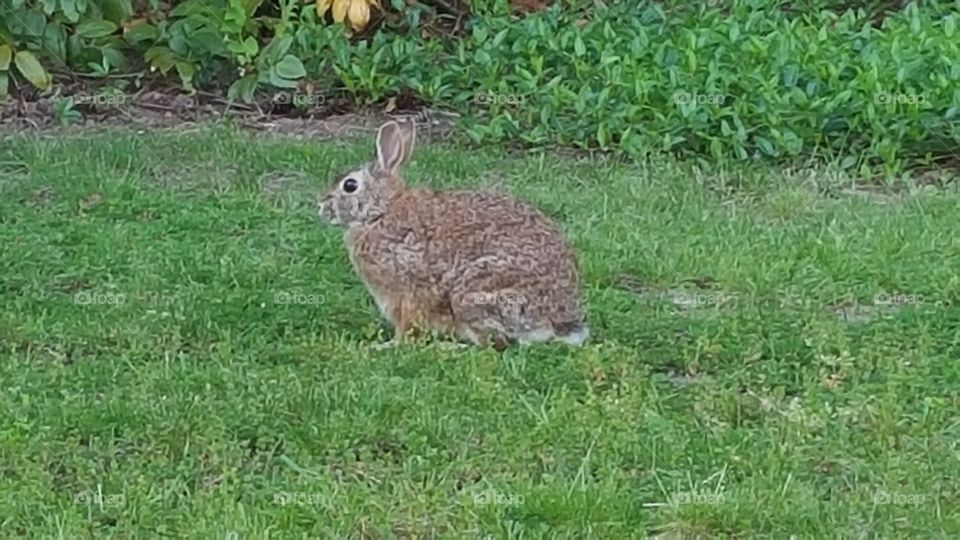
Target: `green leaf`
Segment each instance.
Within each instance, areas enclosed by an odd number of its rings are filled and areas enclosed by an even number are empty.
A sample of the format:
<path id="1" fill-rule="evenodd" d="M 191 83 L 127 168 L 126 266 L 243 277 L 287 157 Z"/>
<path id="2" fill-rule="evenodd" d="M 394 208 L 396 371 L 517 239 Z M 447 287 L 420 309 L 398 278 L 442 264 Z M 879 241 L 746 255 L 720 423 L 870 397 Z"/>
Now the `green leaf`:
<path id="1" fill-rule="evenodd" d="M 21 74 L 32 84 L 39 89 L 45 90 L 50 86 L 51 80 L 49 75 L 34 55 L 28 51 L 23 50 L 16 53 L 14 61 L 16 66 Z"/>
<path id="2" fill-rule="evenodd" d="M 185 56 L 190 55 L 194 55 L 198 53 L 206 55 L 217 55 L 226 52 L 226 47 L 223 41 L 223 37 L 215 29 L 208 27 L 204 27 L 191 32 L 188 36 L 175 47 L 172 40 L 170 44 L 171 49 Z"/>
<path id="3" fill-rule="evenodd" d="M 854 167 L 858 162 L 858 158 L 854 156 L 848 156 L 843 158 L 839 166 L 843 169 L 850 169 Z"/>
<path id="4" fill-rule="evenodd" d="M 286 79 L 282 77 L 276 73 L 275 69 L 271 69 L 269 73 L 268 79 L 269 83 L 278 88 L 293 89 L 297 88 L 298 84 L 297 81 L 293 80 Z"/>
<path id="5" fill-rule="evenodd" d="M 12 58 L 12 51 L 9 45 L 0 45 L 0 71 L 8 71 Z"/>
<path id="6" fill-rule="evenodd" d="M 46 26 L 43 36 L 43 45 L 53 55 L 58 58 L 66 58 L 66 48 L 67 38 L 66 27 L 62 24 L 55 21 L 50 21 Z"/>
<path id="7" fill-rule="evenodd" d="M 617 56 L 607 56 L 601 60 L 601 66 L 606 66 L 613 63 L 619 62 L 621 61 L 621 57 Z"/>
<path id="8" fill-rule="evenodd" d="M 127 28 L 124 33 L 124 37 L 128 43 L 135 44 L 144 41 L 156 41 L 158 34 L 156 27 L 150 24 L 143 23 Z"/>
<path id="9" fill-rule="evenodd" d="M 783 144 L 789 154 L 793 155 L 797 155 L 803 150 L 803 142 L 795 133 L 788 129 L 784 133 L 784 142 Z"/>
<path id="10" fill-rule="evenodd" d="M 575 52 L 577 56 L 583 56 L 586 51 L 586 47 L 584 42 L 580 35 L 577 35 L 575 40 L 574 45 Z"/>
<path id="11" fill-rule="evenodd" d="M 245 102 L 249 103 L 253 101 L 258 82 L 258 76 L 255 74 L 249 74 L 233 83 L 228 90 L 228 99 L 234 101 L 238 98 Z"/>
<path id="12" fill-rule="evenodd" d="M 259 51 L 259 46 L 255 39 L 251 37 L 247 37 L 243 42 L 233 42 L 229 44 L 228 49 L 236 55 L 248 58 L 252 58 L 256 56 Z"/>
<path id="13" fill-rule="evenodd" d="M 130 0 L 103 0 L 103 5 L 102 9 L 104 18 L 118 25 L 130 19 L 133 13 L 133 9 Z"/>
<path id="14" fill-rule="evenodd" d="M 75 32 L 77 35 L 83 38 L 101 38 L 112 34 L 118 29 L 117 25 L 109 21 L 103 20 L 94 20 L 90 21 L 86 21 L 78 25 Z"/>
<path id="15" fill-rule="evenodd" d="M 772 143 L 767 139 L 762 137 L 756 136 L 755 140 L 757 144 L 764 153 L 770 156 L 776 155 Z"/>
<path id="16" fill-rule="evenodd" d="M 81 11 L 78 6 L 76 0 L 60 0 L 60 6 L 65 18 L 72 23 L 77 23 L 80 19 L 80 15 Z"/>
<path id="17" fill-rule="evenodd" d="M 9 74 L 5 72 L 0 72 L 0 98 L 4 98 L 8 95 L 9 79 Z"/>
<path id="18" fill-rule="evenodd" d="M 187 1 L 179 4 L 169 13 L 169 17 L 173 18 L 186 17 L 198 14 L 205 14 L 209 13 L 209 9 L 202 1 L 192 0 Z"/>
<path id="19" fill-rule="evenodd" d="M 725 119 L 721 119 L 721 132 L 725 137 L 729 137 L 733 134 L 733 130 L 731 128 L 729 124 Z"/>
<path id="20" fill-rule="evenodd" d="M 306 75 L 306 71 L 301 61 L 293 55 L 286 55 L 281 61 L 274 66 L 274 70 L 277 75 L 284 79 L 300 79 Z"/>
<path id="21" fill-rule="evenodd" d="M 243 42 L 243 44 L 246 49 L 248 56 L 254 57 L 260 50 L 258 42 L 252 37 L 248 36 Z"/>
<path id="22" fill-rule="evenodd" d="M 122 68 L 126 66 L 127 62 L 125 57 L 121 51 L 112 47 L 105 47 L 101 49 L 101 53 L 106 63 L 112 68 Z"/>
<path id="23" fill-rule="evenodd" d="M 197 71 L 195 66 L 189 63 L 180 61 L 176 63 L 176 68 L 184 88 L 189 91 L 194 91 L 195 89 L 192 83 L 193 78 Z"/>
<path id="24" fill-rule="evenodd" d="M 37 10 L 25 10 L 20 13 L 21 17 L 17 19 L 18 25 L 27 33 L 26 37 L 31 38 L 42 35 L 47 23 L 47 19 L 41 11 Z M 16 42 L 8 40 L 12 47 Z M 25 32 L 19 30 L 20 35 Z M 0 24 L 0 27 L 5 26 Z"/>
<path id="25" fill-rule="evenodd" d="M 263 49 L 261 56 L 266 63 L 266 65 L 272 65 L 278 63 L 292 46 L 293 42 L 293 38 L 289 36 L 284 36 L 273 40 L 265 47 Z"/>
<path id="26" fill-rule="evenodd" d="M 483 26 L 479 26 L 474 29 L 472 34 L 473 38 L 476 43 L 482 43 L 488 38 L 489 34 L 487 30 Z"/>
<path id="27" fill-rule="evenodd" d="M 165 74 L 174 67 L 176 60 L 174 53 L 169 48 L 157 46 L 159 47 L 153 47 L 147 50 L 144 55 L 145 60 L 154 68 Z"/>

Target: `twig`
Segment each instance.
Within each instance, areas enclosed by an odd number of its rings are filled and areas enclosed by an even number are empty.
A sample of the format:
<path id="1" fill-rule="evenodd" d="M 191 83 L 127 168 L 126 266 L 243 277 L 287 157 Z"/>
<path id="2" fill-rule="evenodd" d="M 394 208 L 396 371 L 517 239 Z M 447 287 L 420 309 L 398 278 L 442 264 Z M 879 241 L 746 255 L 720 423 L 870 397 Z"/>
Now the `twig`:
<path id="1" fill-rule="evenodd" d="M 163 105 L 154 103 L 145 102 L 136 104 L 140 107 L 149 109 L 166 111 L 175 113 L 176 109 Z"/>
<path id="2" fill-rule="evenodd" d="M 213 96 L 210 102 L 226 106 L 226 110 L 233 109 L 240 109 L 245 110 L 250 112 L 254 112 L 253 108 L 245 104 L 234 101 L 230 101 L 219 97 L 214 98 Z"/>
<path id="3" fill-rule="evenodd" d="M 459 10 L 452 6 L 445 0 L 431 0 L 428 2 L 420 2 L 434 8 L 433 4 L 441 8 L 448 13 L 455 16 L 459 17 L 465 14 L 464 10 Z"/>
<path id="4" fill-rule="evenodd" d="M 54 74 L 67 77 L 72 77 L 74 81 L 78 78 L 99 79 L 118 79 L 137 78 L 143 76 L 143 74 L 139 72 L 134 73 L 112 74 L 81 73 L 72 72 L 54 71 Z"/>

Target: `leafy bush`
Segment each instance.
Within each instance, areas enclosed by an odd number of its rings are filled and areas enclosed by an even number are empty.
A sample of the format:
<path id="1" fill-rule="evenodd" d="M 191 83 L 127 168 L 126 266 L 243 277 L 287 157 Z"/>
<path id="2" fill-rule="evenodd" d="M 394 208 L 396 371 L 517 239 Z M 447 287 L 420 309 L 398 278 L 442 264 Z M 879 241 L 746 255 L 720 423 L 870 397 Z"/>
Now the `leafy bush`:
<path id="1" fill-rule="evenodd" d="M 655 6 L 634 17 L 625 4 L 597 11 L 583 28 L 556 10 L 517 22 L 505 19 L 478 20 L 470 39 L 462 43 L 452 66 L 445 60 L 447 79 L 438 86 L 460 90 L 438 98 L 462 102 L 479 93 L 489 93 L 483 104 L 489 121 L 473 125 L 470 131 L 477 140 L 510 138 L 634 152 L 651 149 L 710 155 L 716 159 L 810 155 L 824 152 L 848 154 L 847 165 L 860 153 L 884 162 L 889 173 L 900 168 L 905 157 L 918 158 L 929 152 L 939 153 L 960 148 L 960 46 L 953 12 L 918 9 L 915 3 L 886 20 L 881 30 L 851 11 L 841 16 L 825 10 L 798 18 L 779 17 L 775 9 L 757 9 L 758 2 L 743 2 L 727 13 L 714 7 L 670 18 Z"/>
<path id="2" fill-rule="evenodd" d="M 950 156 L 960 148 L 960 48 L 953 9 L 941 3 L 920 9 L 914 4 L 889 15 L 878 29 L 864 10 L 839 14 L 826 10 L 784 18 L 780 3 L 756 1 L 668 13 L 656 4 L 639 12 L 624 3 L 592 10 L 587 21 L 576 11 L 553 9 L 519 20 L 508 16 L 475 18 L 469 35 L 450 50 L 426 40 L 391 40 L 383 35 L 374 36 L 369 45 L 349 46 L 325 30 L 305 29 L 297 38 L 306 56 L 317 56 L 309 43 L 326 43 L 334 57 L 310 64 L 311 73 L 330 74 L 358 101 L 381 98 L 408 88 L 427 101 L 453 105 L 467 116 L 467 132 L 477 141 L 517 140 L 537 145 L 556 144 L 637 153 L 653 150 L 708 156 L 715 160 L 815 156 L 842 157 L 841 163 L 870 175 L 872 164 L 882 164 L 889 175 L 921 160 Z"/>
<path id="3" fill-rule="evenodd" d="M 128 0 L 45 0 L 34 5 L 21 0 L 0 0 L 0 97 L 6 96 L 11 75 L 16 74 L 38 88 L 47 90 L 53 79 L 43 63 L 62 69 L 68 66 L 85 71 L 90 70 L 104 74 L 116 69 L 125 69 L 128 63 L 122 51 L 123 45 L 116 33 L 121 22 L 127 19 L 132 12 Z"/>
<path id="4" fill-rule="evenodd" d="M 293 88 L 306 73 L 298 58 L 286 53 L 293 39 L 288 35 L 300 14 L 315 10 L 315 6 L 285 1 L 276 6 L 264 4 L 263 0 L 188 0 L 167 11 L 161 11 L 155 0 L 141 13 L 135 13 L 130 0 L 43 0 L 35 4 L 21 0 L 0 0 L 0 82 L 6 82 L 13 73 L 5 59 L 13 52 L 18 75 L 38 88 L 47 89 L 50 85 L 50 75 L 45 67 L 104 76 L 147 67 L 164 75 L 175 71 L 185 89 L 192 91 L 197 84 L 216 87 L 234 84 L 239 93 L 249 96 L 259 83 L 284 88 Z M 278 7 L 279 15 L 258 15 L 258 10 L 271 11 Z M 6 85 L 0 87 L 0 98 L 7 93 Z"/>
<path id="5" fill-rule="evenodd" d="M 231 98 L 250 101 L 266 88 L 294 90 L 307 84 L 329 96 L 340 95 L 361 106 L 408 92 L 424 101 L 458 109 L 465 117 L 464 129 L 475 141 L 520 141 L 535 145 L 559 144 L 637 154 L 655 150 L 710 157 L 714 160 L 827 156 L 868 173 L 878 163 L 890 174 L 914 163 L 949 156 L 960 148 L 960 41 L 956 32 L 960 0 L 911 3 L 890 0 L 785 2 L 777 0 L 718 0 L 696 3 L 674 1 L 600 4 L 584 0 L 557 1 L 551 8 L 519 18 L 506 0 L 473 0 L 462 38 L 438 38 L 424 26 L 431 2 L 352 0 L 190 0 L 162 10 L 156 0 L 136 14 L 128 0 L 0 0 L 0 96 L 12 74 L 42 89 L 51 86 L 45 66 L 102 75 L 149 69 L 177 77 L 187 91 L 202 87 L 224 90 Z M 368 25 L 382 30 L 353 35 Z M 381 7 L 390 18 L 373 17 Z M 443 6 L 463 6 L 464 2 L 446 1 Z"/>

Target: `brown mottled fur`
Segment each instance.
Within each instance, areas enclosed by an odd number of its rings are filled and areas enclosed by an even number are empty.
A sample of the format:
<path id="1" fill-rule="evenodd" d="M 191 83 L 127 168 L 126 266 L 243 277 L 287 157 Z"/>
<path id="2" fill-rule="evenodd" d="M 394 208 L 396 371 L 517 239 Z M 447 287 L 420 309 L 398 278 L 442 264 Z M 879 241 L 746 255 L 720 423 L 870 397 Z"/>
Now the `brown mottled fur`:
<path id="1" fill-rule="evenodd" d="M 575 255 L 559 229 L 534 207 L 502 194 L 473 191 L 439 192 L 424 188 L 407 189 L 397 173 L 412 151 L 415 135 L 412 125 L 405 129 L 390 121 L 377 134 L 377 162 L 337 181 L 319 204 L 319 214 L 324 220 L 347 227 L 344 238 L 353 265 L 387 319 L 395 326 L 397 341 L 418 330 L 434 330 L 479 344 L 490 341 L 499 349 L 516 340 L 524 342 L 558 340 L 580 345 L 588 334 L 579 285 L 579 272 Z M 347 193 L 347 180 L 352 180 L 357 189 Z"/>

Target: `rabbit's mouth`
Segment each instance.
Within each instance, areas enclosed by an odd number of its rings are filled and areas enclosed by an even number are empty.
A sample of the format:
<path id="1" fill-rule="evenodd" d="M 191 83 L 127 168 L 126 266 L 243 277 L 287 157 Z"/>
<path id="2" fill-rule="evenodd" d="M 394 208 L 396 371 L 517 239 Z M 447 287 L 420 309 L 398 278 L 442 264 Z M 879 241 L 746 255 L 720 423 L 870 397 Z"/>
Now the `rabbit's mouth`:
<path id="1" fill-rule="evenodd" d="M 322 200 L 318 202 L 318 215 L 321 220 L 331 225 L 337 226 L 342 225 L 342 221 L 337 214 L 337 213 L 331 200 Z"/>

